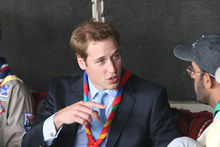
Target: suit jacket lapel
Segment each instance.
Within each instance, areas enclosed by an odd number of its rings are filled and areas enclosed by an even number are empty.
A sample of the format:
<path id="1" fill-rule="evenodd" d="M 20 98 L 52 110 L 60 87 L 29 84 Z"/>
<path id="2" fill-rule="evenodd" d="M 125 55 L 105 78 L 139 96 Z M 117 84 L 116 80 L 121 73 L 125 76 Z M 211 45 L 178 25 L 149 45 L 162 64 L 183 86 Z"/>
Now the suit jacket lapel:
<path id="1" fill-rule="evenodd" d="M 120 104 L 118 108 L 115 116 L 113 120 L 111 125 L 109 135 L 108 133 L 107 147 L 110 146 L 115 146 L 115 144 L 121 133 L 125 125 L 128 118 L 133 105 L 135 102 L 135 97 L 133 96 L 134 90 L 131 83 L 129 81 L 131 80 L 128 80 L 126 84 L 123 92 L 123 96 Z"/>
<path id="2" fill-rule="evenodd" d="M 73 104 L 79 101 L 83 100 L 83 82 L 82 84 L 83 79 L 81 75 L 81 78 L 80 78 L 75 82 L 74 83 L 67 92 L 65 98 L 65 106 L 68 106 Z M 74 143 L 74 139 L 76 136 L 76 135 L 79 125 L 78 123 L 76 123 L 69 125 L 65 125 L 63 128 L 64 131 L 65 129 L 65 132 L 62 137 L 64 139 L 66 143 L 64 144 L 73 145 Z"/>
<path id="3" fill-rule="evenodd" d="M 135 101 L 135 99 L 133 95 L 134 91 L 133 87 L 131 82 L 128 82 L 131 80 L 128 80 L 126 84 L 123 92 L 123 96 L 120 104 L 118 108 L 115 116 L 112 122 L 110 130 L 108 137 L 107 146 L 114 146 L 121 133 L 129 115 L 133 105 Z M 83 76 L 77 80 L 70 88 L 70 91 L 66 93 L 66 106 L 68 106 L 79 101 L 83 100 L 83 86 L 82 82 L 83 80 Z M 75 123 L 69 126 L 65 127 L 66 129 L 69 128 L 69 130 L 75 130 L 69 132 L 68 137 L 66 136 L 65 135 L 66 140 L 69 144 L 73 144 L 73 140 L 75 139 L 70 139 L 69 137 L 71 136 L 74 138 L 75 138 L 77 131 L 79 125 Z"/>
<path id="4" fill-rule="evenodd" d="M 77 102 L 83 100 L 83 76 L 82 76 L 75 82 L 74 83 L 70 88 L 70 89 L 66 94 L 66 106 L 68 106 Z"/>

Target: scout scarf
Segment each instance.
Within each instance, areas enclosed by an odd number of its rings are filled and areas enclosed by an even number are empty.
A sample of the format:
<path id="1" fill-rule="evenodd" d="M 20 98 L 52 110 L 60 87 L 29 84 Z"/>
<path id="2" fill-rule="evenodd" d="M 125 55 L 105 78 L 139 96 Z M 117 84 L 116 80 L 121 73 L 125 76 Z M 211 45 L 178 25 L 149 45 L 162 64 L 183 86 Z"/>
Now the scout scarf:
<path id="1" fill-rule="evenodd" d="M 5 90 L 4 86 L 1 85 L 3 85 L 7 83 L 7 82 L 11 80 L 15 80 L 16 79 L 22 81 L 14 75 L 13 76 L 9 67 L 5 58 L 1 57 L 0 58 L 0 96 Z M 1 101 L 2 99 L 4 102 L 5 98 L 6 97 L 0 97 L 1 98 L 0 101 L 0 114 L 1 114 L 5 112 L 5 109 L 2 104 Z"/>
<path id="2" fill-rule="evenodd" d="M 4 78 L 8 76 L 8 75 L 12 75 L 11 71 L 9 67 L 5 58 L 1 57 L 0 58 L 0 86 Z"/>
<path id="3" fill-rule="evenodd" d="M 0 85 L 1 85 L 4 78 L 10 75 L 12 75 L 11 71 L 9 67 L 5 58 L 4 57 L 0 57 Z"/>
<path id="4" fill-rule="evenodd" d="M 215 116 L 218 111 L 220 111 L 220 101 L 218 101 L 217 105 L 215 107 L 213 114 L 213 120 Z"/>
<path id="5" fill-rule="evenodd" d="M 22 82 L 23 82 L 22 80 L 17 77 L 18 76 L 13 75 L 9 67 L 5 58 L 4 57 L 0 57 L 0 86 L 3 85 L 12 80 L 18 80 Z"/>
<path id="6" fill-rule="evenodd" d="M 122 70 L 122 77 L 121 77 L 119 85 L 117 89 L 116 90 L 116 95 L 112 104 L 112 107 L 110 113 L 106 122 L 103 129 L 102 130 L 97 140 L 95 141 L 92 135 L 91 129 L 89 123 L 85 126 L 86 128 L 86 133 L 89 141 L 88 146 L 91 147 L 99 147 L 107 135 L 111 124 L 117 109 L 117 108 L 121 101 L 123 89 L 124 85 L 128 79 L 129 79 L 132 74 L 130 71 L 126 70 Z M 88 101 L 88 95 L 89 89 L 88 80 L 88 76 L 86 72 L 84 72 L 83 82 L 84 100 L 84 101 Z"/>

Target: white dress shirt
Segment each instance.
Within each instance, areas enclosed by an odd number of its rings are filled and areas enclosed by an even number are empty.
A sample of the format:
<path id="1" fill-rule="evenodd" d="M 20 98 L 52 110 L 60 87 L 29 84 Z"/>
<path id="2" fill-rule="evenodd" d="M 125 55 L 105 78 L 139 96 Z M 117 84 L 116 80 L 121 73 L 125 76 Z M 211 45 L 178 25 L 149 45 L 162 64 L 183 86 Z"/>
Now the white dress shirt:
<path id="1" fill-rule="evenodd" d="M 175 139 L 170 143 L 169 143 L 167 147 L 204 147 L 204 146 L 200 144 L 195 140 L 189 137 L 183 136 L 184 137 L 179 137 Z"/>

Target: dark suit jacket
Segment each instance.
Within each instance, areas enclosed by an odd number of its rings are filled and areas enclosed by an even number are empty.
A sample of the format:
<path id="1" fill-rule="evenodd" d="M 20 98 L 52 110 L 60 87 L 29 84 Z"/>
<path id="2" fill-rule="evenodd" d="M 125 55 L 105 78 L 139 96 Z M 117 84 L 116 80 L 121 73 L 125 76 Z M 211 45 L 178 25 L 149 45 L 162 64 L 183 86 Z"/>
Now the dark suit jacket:
<path id="1" fill-rule="evenodd" d="M 164 147 L 175 138 L 179 136 L 173 116 L 172 116 L 168 102 L 165 88 L 159 86 L 148 81 L 141 79 L 134 75 L 132 75 L 125 85 L 122 99 L 112 123 L 107 142 L 107 147 L 111 147 L 115 146 L 122 147 L 136 147 L 147 146 Z M 35 120 L 35 124 L 31 130 L 24 136 L 22 143 L 22 147 L 31 147 L 46 146 L 43 140 L 42 126 L 46 118 L 47 118 L 59 110 L 76 102 L 83 100 L 82 73 L 78 73 L 71 76 L 67 76 L 53 79 L 47 96 L 44 102 L 40 113 Z M 70 125 L 64 125 L 60 133 L 57 138 L 53 143 L 54 146 L 63 147 L 73 147 L 77 131 L 79 124 L 75 123 Z"/>

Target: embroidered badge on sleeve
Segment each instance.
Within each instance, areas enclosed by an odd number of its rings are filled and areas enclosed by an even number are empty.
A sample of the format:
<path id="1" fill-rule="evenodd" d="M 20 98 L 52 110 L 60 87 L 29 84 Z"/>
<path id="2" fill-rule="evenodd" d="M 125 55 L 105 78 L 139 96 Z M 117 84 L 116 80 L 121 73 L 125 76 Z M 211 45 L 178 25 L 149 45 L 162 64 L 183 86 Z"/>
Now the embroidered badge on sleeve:
<path id="1" fill-rule="evenodd" d="M 3 84 L 0 88 L 0 101 L 6 101 L 9 93 L 10 87 L 10 85 L 8 84 L 4 85 Z"/>
<path id="2" fill-rule="evenodd" d="M 32 113 L 24 113 L 24 127 L 26 132 L 31 129 L 32 125 L 33 127 L 33 122 L 35 117 Z"/>
<path id="3" fill-rule="evenodd" d="M 5 110 L 2 104 L 1 103 L 0 101 L 0 114 L 4 113 L 5 111 Z"/>

